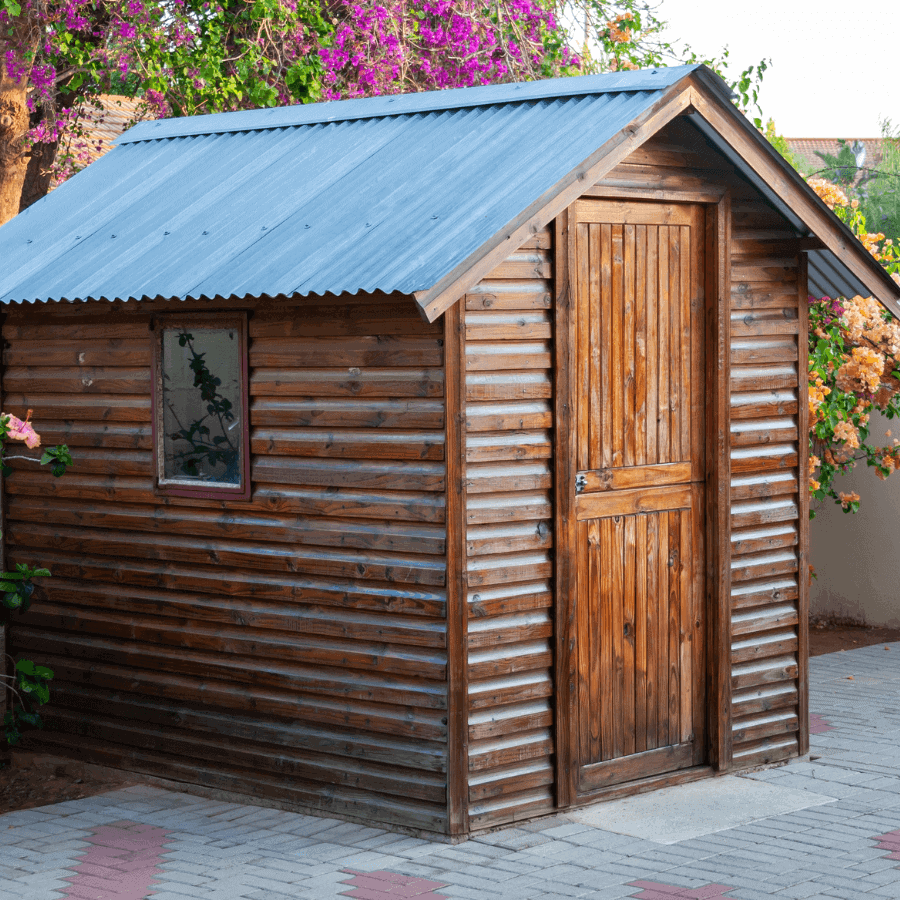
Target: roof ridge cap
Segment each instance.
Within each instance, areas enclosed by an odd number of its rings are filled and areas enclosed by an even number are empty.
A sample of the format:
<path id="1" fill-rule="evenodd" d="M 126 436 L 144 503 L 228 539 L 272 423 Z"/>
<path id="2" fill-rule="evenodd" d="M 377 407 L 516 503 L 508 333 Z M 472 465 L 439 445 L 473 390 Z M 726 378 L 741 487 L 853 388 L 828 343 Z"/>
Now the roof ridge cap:
<path id="1" fill-rule="evenodd" d="M 171 138 L 262 130 L 402 115 L 420 114 L 458 109 L 608 93 L 631 93 L 663 90 L 702 66 L 694 65 L 662 67 L 597 75 L 573 76 L 535 81 L 418 92 L 252 110 L 246 110 L 142 122 L 123 134 L 115 143 L 122 144 Z"/>

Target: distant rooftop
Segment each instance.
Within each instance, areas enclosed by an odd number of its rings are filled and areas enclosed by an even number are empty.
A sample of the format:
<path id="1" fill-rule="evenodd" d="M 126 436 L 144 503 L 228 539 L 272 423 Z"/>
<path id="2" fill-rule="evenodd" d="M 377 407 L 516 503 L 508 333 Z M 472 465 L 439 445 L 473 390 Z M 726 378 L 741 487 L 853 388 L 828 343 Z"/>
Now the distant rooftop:
<path id="1" fill-rule="evenodd" d="M 823 153 L 837 156 L 840 150 L 840 138 L 785 138 L 787 143 L 793 153 L 813 171 L 817 171 L 825 166 L 822 159 L 817 155 L 817 151 Z M 882 138 L 844 138 L 851 147 L 859 143 L 865 151 L 864 166 L 876 166 L 880 164 L 882 157 Z"/>
<path id="2" fill-rule="evenodd" d="M 124 96 L 103 94 L 99 96 L 100 110 L 91 104 L 84 113 L 85 136 L 89 146 L 91 163 L 112 149 L 117 139 L 139 119 L 141 100 Z"/>

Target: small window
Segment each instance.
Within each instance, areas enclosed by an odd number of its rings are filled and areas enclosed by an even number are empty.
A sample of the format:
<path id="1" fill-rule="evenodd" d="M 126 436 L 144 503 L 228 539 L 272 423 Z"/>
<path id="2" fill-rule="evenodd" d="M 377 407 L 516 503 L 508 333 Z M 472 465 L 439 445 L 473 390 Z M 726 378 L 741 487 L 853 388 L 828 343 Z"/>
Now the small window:
<path id="1" fill-rule="evenodd" d="M 208 316 L 159 318 L 156 323 L 157 336 L 154 387 L 154 430 L 157 466 L 156 479 L 160 492 L 180 496 L 227 497 L 248 498 L 250 493 L 248 467 L 249 445 L 247 406 L 246 316 L 221 314 Z"/>

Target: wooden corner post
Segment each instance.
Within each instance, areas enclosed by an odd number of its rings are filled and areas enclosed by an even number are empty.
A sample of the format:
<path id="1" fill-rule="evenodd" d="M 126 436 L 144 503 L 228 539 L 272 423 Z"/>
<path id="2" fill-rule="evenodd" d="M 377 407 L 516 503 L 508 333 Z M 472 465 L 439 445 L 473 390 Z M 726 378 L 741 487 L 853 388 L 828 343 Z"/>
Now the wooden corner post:
<path id="1" fill-rule="evenodd" d="M 799 327 L 798 342 L 799 402 L 798 413 L 798 486 L 799 497 L 798 626 L 798 748 L 801 757 L 809 752 L 809 598 L 811 554 L 810 549 L 809 438 L 809 405 L 807 401 L 808 359 L 808 258 L 806 253 L 800 252 L 798 262 L 798 309 Z"/>
<path id="2" fill-rule="evenodd" d="M 729 770 L 732 760 L 731 692 L 731 613 L 730 542 L 731 470 L 730 461 L 730 332 L 731 281 L 730 272 L 731 210 L 730 195 L 726 193 L 714 206 L 708 206 L 706 237 L 706 377 L 709 420 L 707 424 L 707 582 L 708 661 L 707 672 L 710 748 L 710 762 L 719 771 Z"/>
<path id="3" fill-rule="evenodd" d="M 447 695 L 448 711 L 447 796 L 449 833 L 453 835 L 465 834 L 468 830 L 468 692 L 466 550 L 466 476 L 465 379 L 464 297 L 444 313 L 445 392 L 446 540 L 447 549 L 446 606 L 448 691 Z"/>
<path id="4" fill-rule="evenodd" d="M 570 206 L 556 218 L 554 234 L 555 272 L 554 305 L 555 374 L 554 481 L 555 528 L 555 723 L 557 802 L 559 808 L 569 807 L 575 800 L 574 736 L 577 723 L 574 646 L 576 605 L 575 532 L 575 479 L 577 474 L 575 416 L 577 374 L 575 298 L 570 283 L 573 250 L 570 229 L 573 214 Z"/>

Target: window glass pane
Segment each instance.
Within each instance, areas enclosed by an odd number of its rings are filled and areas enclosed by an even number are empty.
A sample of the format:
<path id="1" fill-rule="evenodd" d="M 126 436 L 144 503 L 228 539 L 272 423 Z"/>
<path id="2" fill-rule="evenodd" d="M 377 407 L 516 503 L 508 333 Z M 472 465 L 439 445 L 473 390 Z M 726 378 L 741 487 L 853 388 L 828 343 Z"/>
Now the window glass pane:
<path id="1" fill-rule="evenodd" d="M 192 327 L 165 328 L 162 335 L 163 479 L 185 483 L 240 486 L 242 441 L 241 402 L 241 340 L 237 328 Z"/>

